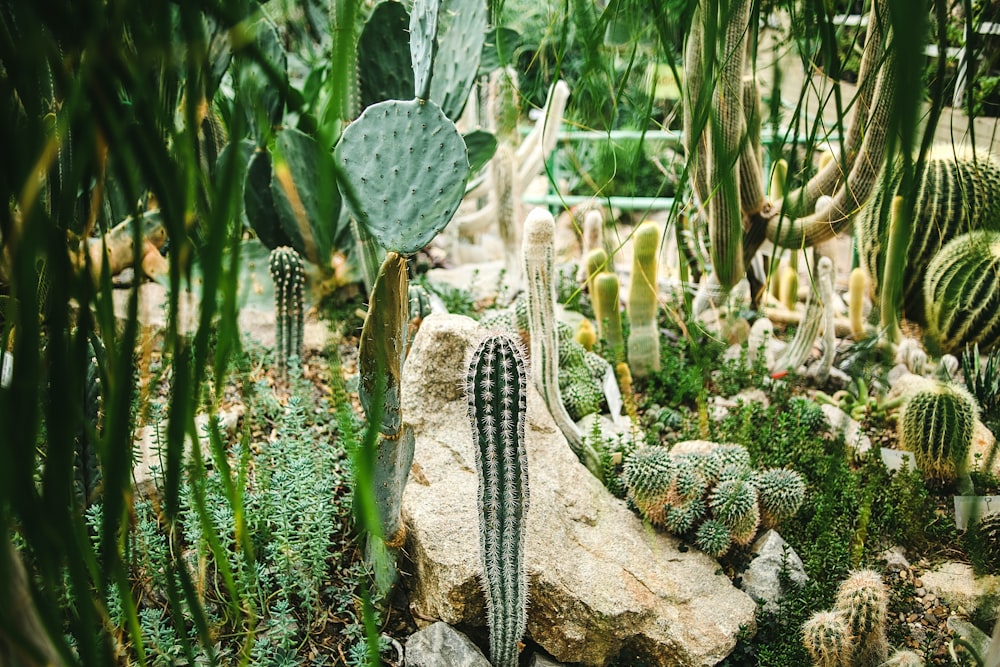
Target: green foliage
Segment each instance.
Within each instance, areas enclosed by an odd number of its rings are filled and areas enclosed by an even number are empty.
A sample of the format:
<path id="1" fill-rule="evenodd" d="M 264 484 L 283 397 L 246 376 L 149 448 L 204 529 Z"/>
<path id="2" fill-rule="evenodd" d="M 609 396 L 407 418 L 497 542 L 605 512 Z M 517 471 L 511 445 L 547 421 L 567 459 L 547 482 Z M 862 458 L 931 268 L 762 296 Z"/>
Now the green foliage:
<path id="1" fill-rule="evenodd" d="M 971 349 L 967 347 L 961 357 L 962 375 L 966 387 L 974 397 L 979 406 L 981 419 L 993 432 L 997 432 L 1000 421 L 1000 353 L 987 356 L 984 363 L 980 355 L 978 345 L 974 345 Z"/>
<path id="2" fill-rule="evenodd" d="M 492 664 L 498 667 L 513 667 L 517 665 L 518 645 L 526 625 L 527 586 L 524 551 L 529 490 L 526 452 L 524 446 L 524 428 L 527 405 L 527 380 L 524 355 L 519 341 L 507 334 L 489 335 L 479 343 L 470 361 L 466 382 L 469 417 L 475 442 L 476 464 L 479 482 L 479 521 L 480 549 L 487 600 L 487 619 L 490 635 L 490 652 Z"/>

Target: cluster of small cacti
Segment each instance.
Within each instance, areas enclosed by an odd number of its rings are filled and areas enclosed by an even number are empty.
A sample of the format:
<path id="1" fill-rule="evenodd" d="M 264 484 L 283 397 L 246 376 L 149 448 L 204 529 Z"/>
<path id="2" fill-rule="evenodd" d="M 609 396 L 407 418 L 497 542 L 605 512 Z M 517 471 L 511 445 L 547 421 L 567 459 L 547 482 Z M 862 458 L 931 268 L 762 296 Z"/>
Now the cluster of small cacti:
<path id="1" fill-rule="evenodd" d="M 288 359 L 293 356 L 300 356 L 303 342 L 304 300 L 305 271 L 302 259 L 292 247 L 282 246 L 273 250 L 270 255 L 269 267 L 275 288 L 276 334 L 275 353 L 279 373 L 283 374 L 287 371 Z"/>
<path id="2" fill-rule="evenodd" d="M 880 574 L 872 570 L 859 570 L 852 573 L 839 587 L 833 609 L 816 613 L 803 625 L 802 634 L 803 642 L 816 667 L 874 667 L 884 664 L 888 657 L 889 647 L 886 635 L 886 626 L 888 614 L 888 590 Z M 893 656 L 903 660 L 907 658 L 905 654 Z"/>
<path id="3" fill-rule="evenodd" d="M 513 335 L 490 334 L 479 343 L 469 364 L 466 380 L 466 391 L 478 478 L 479 532 L 484 588 L 486 595 L 491 661 L 495 667 L 515 667 L 518 660 L 518 645 L 526 626 L 527 585 L 524 554 L 529 491 L 525 433 L 527 397 L 527 379 L 524 356 L 520 343 Z"/>
<path id="4" fill-rule="evenodd" d="M 664 447 L 647 445 L 638 448 L 629 455 L 625 462 L 623 476 L 629 499 L 644 518 L 654 525 L 675 534 L 690 537 L 703 552 L 715 557 L 723 556 L 734 545 L 745 546 L 751 542 L 761 526 L 772 527 L 795 514 L 804 499 L 805 483 L 798 473 L 789 469 L 755 470 L 751 465 L 749 454 L 741 445 L 717 445 L 707 453 L 673 454 Z"/>
<path id="5" fill-rule="evenodd" d="M 964 468 L 967 455 L 971 445 L 974 426 L 978 413 L 978 405 L 970 393 L 959 385 L 933 380 L 919 388 L 907 397 L 898 420 L 898 434 L 901 447 L 914 453 L 917 465 L 926 479 L 934 480 L 945 485 L 953 483 Z"/>

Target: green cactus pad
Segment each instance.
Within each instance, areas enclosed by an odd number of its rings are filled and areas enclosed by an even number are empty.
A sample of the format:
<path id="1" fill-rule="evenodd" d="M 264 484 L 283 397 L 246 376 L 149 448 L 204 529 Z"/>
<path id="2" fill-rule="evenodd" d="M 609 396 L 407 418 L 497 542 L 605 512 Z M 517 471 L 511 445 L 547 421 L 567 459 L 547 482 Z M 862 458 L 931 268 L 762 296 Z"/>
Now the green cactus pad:
<path id="1" fill-rule="evenodd" d="M 389 548 L 401 548 L 405 541 L 405 525 L 400 514 L 403 492 L 412 465 L 415 448 L 414 435 L 409 425 L 403 425 L 395 438 L 381 433 L 376 449 L 374 473 L 376 507 L 379 513 L 384 541 Z"/>
<path id="2" fill-rule="evenodd" d="M 960 354 L 967 346 L 978 345 L 980 350 L 986 351 L 994 347 L 1000 339 L 1000 232 L 980 230 L 957 236 L 940 250 L 929 263 L 924 284 L 924 295 L 926 328 L 925 333 L 929 346 L 939 353 Z"/>
<path id="3" fill-rule="evenodd" d="M 250 159 L 244 189 L 244 205 L 248 221 L 262 243 L 270 249 L 292 245 L 292 241 L 282 228 L 271 189 L 272 173 L 270 154 L 265 150 L 257 150 Z"/>
<path id="4" fill-rule="evenodd" d="M 468 100 L 479 66 L 479 61 L 485 40 L 488 17 L 485 0 L 441 0 L 438 18 L 437 52 L 434 57 L 430 91 L 430 99 L 438 103 L 448 118 L 457 122 Z"/>
<path id="5" fill-rule="evenodd" d="M 357 52 L 361 107 L 367 107 L 385 100 L 410 99 L 414 94 L 414 77 L 409 48 L 409 28 L 410 18 L 403 4 L 394 0 L 389 0 L 376 5 L 364 27 L 359 38 Z"/>
<path id="6" fill-rule="evenodd" d="M 491 133 L 481 130 L 476 130 L 465 134 L 464 133 L 463 137 L 468 153 L 470 165 L 470 173 L 476 173 L 489 162 L 496 152 L 498 144 L 496 136 Z"/>
<path id="7" fill-rule="evenodd" d="M 413 254 L 429 243 L 451 220 L 464 194 L 469 168 L 465 144 L 454 125 L 433 102 L 410 101 L 384 101 L 367 108 L 358 119 L 346 128 L 335 150 L 336 160 L 342 171 L 341 183 L 350 212 L 369 230 L 382 247 L 407 255 Z"/>
<path id="8" fill-rule="evenodd" d="M 274 202 L 282 228 L 298 252 L 314 264 L 325 266 L 329 265 L 333 241 L 339 233 L 337 226 L 340 219 L 341 203 L 339 191 L 326 185 L 334 172 L 332 157 L 311 137 L 295 129 L 287 128 L 277 133 L 271 184 Z"/>
<path id="9" fill-rule="evenodd" d="M 430 94 L 433 65 L 437 49 L 438 26 L 441 0 L 415 0 L 410 17 L 410 33 L 409 44 L 414 82 L 414 89 L 413 93 L 418 99 L 427 100 Z"/>

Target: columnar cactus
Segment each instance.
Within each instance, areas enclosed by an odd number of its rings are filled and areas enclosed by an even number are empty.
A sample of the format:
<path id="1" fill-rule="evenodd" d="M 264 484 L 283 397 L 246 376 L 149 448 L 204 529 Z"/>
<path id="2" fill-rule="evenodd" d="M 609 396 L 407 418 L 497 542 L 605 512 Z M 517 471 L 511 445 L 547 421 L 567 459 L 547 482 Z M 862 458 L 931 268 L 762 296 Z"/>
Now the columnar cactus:
<path id="1" fill-rule="evenodd" d="M 828 257 L 821 257 L 817 265 L 816 279 L 818 289 L 810 291 L 804 315 L 793 339 L 775 365 L 775 370 L 785 370 L 795 372 L 805 361 L 813 347 L 820 330 L 830 331 L 824 342 L 825 347 L 833 348 L 828 339 L 832 338 L 834 326 L 832 308 L 833 284 L 833 263 Z M 832 364 L 832 350 L 830 348 L 828 361 Z"/>
<path id="2" fill-rule="evenodd" d="M 888 613 L 888 592 L 880 574 L 872 570 L 861 570 L 852 573 L 840 586 L 836 597 L 835 610 L 843 614 L 856 644 L 851 664 L 860 667 L 874 667 L 883 663 L 888 657 L 888 642 L 886 636 L 886 624 Z"/>
<path id="3" fill-rule="evenodd" d="M 593 447 L 585 443 L 579 429 L 567 413 L 562 401 L 558 380 L 559 349 L 555 314 L 554 245 L 555 223 L 552 215 L 543 209 L 535 208 L 525 220 L 522 250 L 523 254 L 526 295 L 534 383 L 544 399 L 557 425 L 566 437 L 571 448 L 592 473 L 599 477 L 601 473 L 600 460 Z"/>
<path id="4" fill-rule="evenodd" d="M 786 310 L 794 310 L 798 300 L 798 287 L 799 285 L 797 268 L 791 264 L 783 264 L 778 271 L 778 297 L 781 304 Z"/>
<path id="5" fill-rule="evenodd" d="M 604 336 L 604 328 L 603 319 L 599 309 L 601 305 L 598 301 L 597 291 L 595 284 L 597 276 L 608 269 L 610 265 L 607 252 L 602 248 L 596 248 L 588 253 L 585 257 L 586 274 L 585 279 L 592 305 L 597 325 L 597 330 L 600 336 Z"/>
<path id="6" fill-rule="evenodd" d="M 913 651 L 905 650 L 899 650 L 892 655 L 889 660 L 884 663 L 882 667 L 924 667 L 925 663 L 921 657 Z"/>
<path id="7" fill-rule="evenodd" d="M 927 341 L 937 352 L 956 354 L 971 345 L 978 345 L 981 350 L 988 350 L 1000 342 L 1000 309 L 996 306 L 1000 295 L 1000 232 L 981 230 L 957 236 L 943 247 L 929 262 L 923 289 Z"/>
<path id="8" fill-rule="evenodd" d="M 514 337 L 504 334 L 488 335 L 478 344 L 469 365 L 466 382 L 469 419 L 473 436 L 478 483 L 480 553 L 486 597 L 491 660 L 494 667 L 515 667 L 518 663 L 518 644 L 526 627 L 527 583 L 525 569 L 525 549 L 526 521 L 529 497 L 528 465 L 524 441 L 527 394 L 527 384 L 524 355 L 519 342 Z"/>
<path id="9" fill-rule="evenodd" d="M 860 267 L 856 267 L 851 272 L 849 278 L 849 316 L 852 336 L 856 341 L 864 338 L 866 331 L 863 311 L 865 296 L 868 290 L 868 280 L 865 271 Z"/>
<path id="10" fill-rule="evenodd" d="M 619 281 L 617 275 L 612 272 L 602 272 L 595 277 L 594 285 L 596 296 L 592 296 L 595 308 L 595 313 L 600 317 L 599 328 L 601 335 L 607 342 L 612 359 L 617 363 L 624 360 L 625 343 L 619 307 Z"/>
<path id="11" fill-rule="evenodd" d="M 801 475 L 794 470 L 786 469 L 768 469 L 757 474 L 755 482 L 758 492 L 758 502 L 760 507 L 761 523 L 766 528 L 773 528 L 783 521 L 792 517 L 798 510 L 804 500 L 805 492 L 805 483 Z"/>
<path id="12" fill-rule="evenodd" d="M 579 266 L 576 279 L 580 282 L 588 280 L 588 259 L 593 251 L 604 248 L 604 240 L 603 236 L 604 218 L 600 210 L 592 209 L 585 213 L 582 228 L 581 256 L 583 260 Z"/>
<path id="13" fill-rule="evenodd" d="M 287 370 L 289 356 L 301 356 L 303 337 L 305 272 L 302 259 L 295 250 L 286 245 L 273 250 L 270 255 L 269 268 L 275 287 L 276 333 L 275 352 L 279 374 L 284 376 Z"/>
<path id="14" fill-rule="evenodd" d="M 963 470 L 972 439 L 973 429 L 978 413 L 978 407 L 970 392 L 957 385 L 932 380 L 928 385 L 917 390 L 906 399 L 898 423 L 898 435 L 903 448 L 914 453 L 917 466 L 926 478 L 945 484 L 953 483 Z"/>
<path id="15" fill-rule="evenodd" d="M 647 222 L 640 225 L 636 230 L 633 237 L 633 266 L 629 291 L 628 310 L 630 329 L 628 344 L 628 357 L 630 369 L 635 377 L 642 378 L 660 368 L 660 359 L 659 330 L 657 324 L 657 283 L 660 235 L 658 226 L 652 222 Z"/>
<path id="16" fill-rule="evenodd" d="M 835 611 L 823 611 L 815 614 L 803 625 L 802 634 L 804 644 L 813 661 L 815 667 L 848 667 L 853 664 L 854 643 L 849 624 L 844 615 Z"/>

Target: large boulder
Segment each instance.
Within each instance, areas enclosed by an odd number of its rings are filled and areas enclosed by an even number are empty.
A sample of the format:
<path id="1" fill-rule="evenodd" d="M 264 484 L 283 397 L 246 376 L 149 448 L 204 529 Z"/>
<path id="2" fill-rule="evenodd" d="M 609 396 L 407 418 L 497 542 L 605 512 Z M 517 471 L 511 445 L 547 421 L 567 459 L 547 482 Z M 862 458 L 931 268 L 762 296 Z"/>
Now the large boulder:
<path id="1" fill-rule="evenodd" d="M 655 665 L 715 665 L 733 649 L 740 629 L 753 629 L 756 603 L 721 574 L 717 561 L 694 549 L 680 550 L 678 540 L 649 528 L 580 464 L 557 429 L 538 392 L 530 390 L 526 430 L 530 494 L 526 549 L 529 587 L 527 635 L 559 661 L 602 666 L 624 650 Z M 485 621 L 485 602 L 479 579 L 477 480 L 463 384 L 467 359 L 483 332 L 473 320 L 461 316 L 433 315 L 424 320 L 405 365 L 402 390 L 404 418 L 413 426 L 416 443 L 414 462 L 402 505 L 408 536 L 404 551 L 413 560 L 407 580 L 413 617 L 481 627 Z"/>

